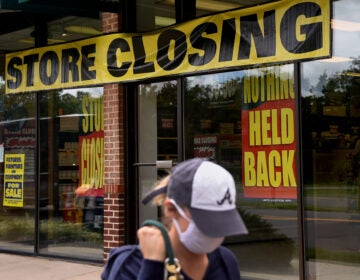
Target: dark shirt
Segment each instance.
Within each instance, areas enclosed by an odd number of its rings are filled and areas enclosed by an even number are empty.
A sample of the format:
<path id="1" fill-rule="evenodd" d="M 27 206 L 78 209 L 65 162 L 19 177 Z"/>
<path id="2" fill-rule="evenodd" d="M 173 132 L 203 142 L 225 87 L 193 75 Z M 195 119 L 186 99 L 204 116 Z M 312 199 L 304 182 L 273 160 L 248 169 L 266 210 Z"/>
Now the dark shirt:
<path id="1" fill-rule="evenodd" d="M 162 280 L 164 276 L 164 263 L 162 262 L 144 259 L 138 245 L 126 245 L 113 249 L 110 253 L 108 261 L 101 276 L 102 280 L 152 280 Z M 204 277 L 204 280 L 240 280 L 240 274 L 236 258 L 230 250 L 221 246 L 212 253 L 208 254 L 209 264 Z M 181 273 L 184 277 L 184 280 L 192 280 L 182 270 Z"/>

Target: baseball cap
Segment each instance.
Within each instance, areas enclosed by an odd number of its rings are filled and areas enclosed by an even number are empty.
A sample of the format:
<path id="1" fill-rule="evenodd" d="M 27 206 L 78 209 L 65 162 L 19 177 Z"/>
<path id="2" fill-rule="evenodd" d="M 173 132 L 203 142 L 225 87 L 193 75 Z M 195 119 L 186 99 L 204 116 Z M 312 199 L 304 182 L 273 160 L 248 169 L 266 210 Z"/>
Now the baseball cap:
<path id="1" fill-rule="evenodd" d="M 190 211 L 193 221 L 201 232 L 210 237 L 222 237 L 241 234 L 247 234 L 248 231 L 243 221 L 236 208 L 236 191 L 234 179 L 229 172 L 218 164 L 202 158 L 194 158 L 182 162 L 176 165 L 172 170 L 169 182 L 166 186 L 155 190 L 149 194 L 144 198 L 143 203 L 147 203 L 155 196 L 166 191 L 168 197 L 174 200 L 180 206 L 186 206 Z"/>

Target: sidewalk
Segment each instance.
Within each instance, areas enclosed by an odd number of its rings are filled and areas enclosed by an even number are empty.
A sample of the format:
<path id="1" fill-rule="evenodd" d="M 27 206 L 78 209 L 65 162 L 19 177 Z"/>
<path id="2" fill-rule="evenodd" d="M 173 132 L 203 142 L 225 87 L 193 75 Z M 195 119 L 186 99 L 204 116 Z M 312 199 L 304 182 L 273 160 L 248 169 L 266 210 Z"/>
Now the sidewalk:
<path id="1" fill-rule="evenodd" d="M 10 254 L 0 253 L 0 279 L 3 280 L 64 280 L 99 280 L 103 267 L 99 265 L 86 264 L 73 261 L 60 260 L 41 257 L 25 256 Z M 335 280 L 341 279 L 348 280 L 352 280 L 357 279 L 360 274 L 360 267 L 357 265 L 344 265 L 333 263 L 327 263 L 319 262 L 317 263 L 309 263 L 310 266 L 317 266 L 311 269 L 313 272 L 316 268 L 318 279 Z M 295 280 L 299 279 L 299 275 L 275 274 L 266 274 L 259 272 L 253 272 L 243 270 L 242 275 L 244 280 Z"/>
<path id="2" fill-rule="evenodd" d="M 0 253 L 0 279 L 7 280 L 22 280 L 26 279 L 33 280 L 94 280 L 100 280 L 100 276 L 103 268 L 99 265 L 86 264 L 77 262 L 46 258 L 42 257 L 22 256 L 10 254 Z"/>

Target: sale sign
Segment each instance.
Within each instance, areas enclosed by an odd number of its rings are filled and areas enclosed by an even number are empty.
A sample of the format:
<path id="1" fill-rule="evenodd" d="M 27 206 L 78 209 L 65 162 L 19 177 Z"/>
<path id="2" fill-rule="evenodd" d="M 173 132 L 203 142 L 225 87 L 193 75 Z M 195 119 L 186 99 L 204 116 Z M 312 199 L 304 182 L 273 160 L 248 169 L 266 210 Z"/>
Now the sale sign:
<path id="1" fill-rule="evenodd" d="M 25 154 L 5 154 L 4 185 L 4 189 L 3 206 L 18 207 L 23 207 L 24 193 L 24 170 Z"/>
<path id="2" fill-rule="evenodd" d="M 295 114 L 295 95 L 293 77 L 293 73 L 289 66 L 276 66 L 258 70 L 252 70 L 246 71 L 243 79 L 244 83 L 242 117 L 242 164 L 244 196 L 251 198 L 290 199 L 296 198 L 297 190 L 297 186 L 295 162 L 296 151 Z"/>

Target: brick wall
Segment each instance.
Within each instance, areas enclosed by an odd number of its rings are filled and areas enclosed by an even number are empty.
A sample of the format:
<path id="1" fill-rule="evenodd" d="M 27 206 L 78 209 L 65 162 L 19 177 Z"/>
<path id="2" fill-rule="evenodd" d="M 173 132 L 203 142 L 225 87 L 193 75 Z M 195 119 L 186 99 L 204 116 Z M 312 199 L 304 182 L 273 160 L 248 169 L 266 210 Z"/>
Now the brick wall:
<path id="1" fill-rule="evenodd" d="M 104 205 L 104 260 L 106 262 L 110 249 L 124 244 L 125 212 L 124 191 L 124 139 L 123 96 L 123 86 L 120 84 L 108 84 L 104 86 L 104 115 L 105 167 Z M 120 32 L 119 15 L 111 13 L 102 13 L 103 33 Z"/>

